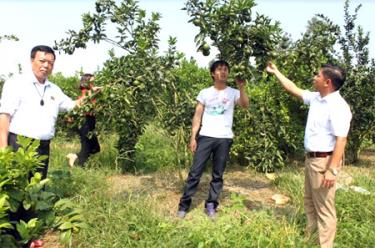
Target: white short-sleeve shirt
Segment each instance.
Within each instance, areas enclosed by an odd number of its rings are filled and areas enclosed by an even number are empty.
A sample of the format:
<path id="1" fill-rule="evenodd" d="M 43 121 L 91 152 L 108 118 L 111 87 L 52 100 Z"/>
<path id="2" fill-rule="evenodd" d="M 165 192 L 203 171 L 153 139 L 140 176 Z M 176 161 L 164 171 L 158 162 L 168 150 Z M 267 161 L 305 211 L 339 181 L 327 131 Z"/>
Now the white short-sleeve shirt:
<path id="1" fill-rule="evenodd" d="M 0 113 L 6 113 L 10 115 L 10 121 L 9 132 L 24 136 L 41 140 L 48 140 L 54 137 L 55 130 L 55 125 L 59 111 L 65 111 L 73 109 L 75 105 L 74 101 L 63 93 L 61 89 L 56 85 L 47 80 L 44 84 L 40 84 L 32 73 L 16 76 L 6 81 L 3 87 L 0 104 Z M 42 98 L 44 104 L 41 105 Z"/>
<path id="2" fill-rule="evenodd" d="M 333 151 L 336 141 L 336 137 L 347 137 L 349 131 L 352 114 L 349 106 L 339 93 L 339 91 L 336 91 L 322 98 L 318 92 L 303 91 L 302 97 L 305 104 L 310 105 L 305 132 L 304 142 L 305 150 L 311 152 L 318 152 L 316 151 L 326 152 Z"/>
<path id="3" fill-rule="evenodd" d="M 233 117 L 234 107 L 237 101 L 240 97 L 240 93 L 239 90 L 229 87 L 222 90 L 218 90 L 211 86 L 211 87 L 201 90 L 197 97 L 197 101 L 204 105 L 204 112 L 202 118 L 202 122 L 201 129 L 199 133 L 200 135 L 217 138 L 233 138 L 232 126 L 233 122 Z"/>

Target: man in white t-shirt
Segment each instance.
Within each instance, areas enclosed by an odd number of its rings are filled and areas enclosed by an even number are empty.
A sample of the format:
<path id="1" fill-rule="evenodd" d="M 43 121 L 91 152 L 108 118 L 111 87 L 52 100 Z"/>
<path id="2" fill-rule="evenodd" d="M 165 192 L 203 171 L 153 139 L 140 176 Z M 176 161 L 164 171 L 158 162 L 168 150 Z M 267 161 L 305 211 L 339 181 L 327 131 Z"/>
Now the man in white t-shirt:
<path id="1" fill-rule="evenodd" d="M 326 65 L 322 66 L 319 72 L 314 78 L 313 82 L 316 92 L 311 92 L 306 90 L 302 90 L 280 72 L 274 64 L 269 63 L 266 69 L 269 73 L 275 75 L 285 89 L 290 93 L 300 99 L 306 104 L 310 106 L 307 121 L 305 132 L 304 145 L 306 153 L 305 168 L 305 185 L 304 204 L 307 217 L 307 235 L 312 235 L 317 229 L 320 247 L 329 248 L 333 247 L 334 240 L 336 232 L 336 213 L 334 201 L 336 188 L 335 185 L 336 179 L 341 168 L 344 151 L 346 144 L 352 116 L 349 106 L 339 93 L 339 90 L 344 83 L 346 76 L 345 72 L 341 67 L 330 65 Z"/>
<path id="2" fill-rule="evenodd" d="M 234 106 L 237 104 L 246 109 L 249 104 L 249 100 L 245 90 L 245 80 L 236 79 L 239 90 L 227 86 L 227 81 L 230 69 L 226 61 L 220 60 L 213 63 L 210 68 L 210 72 L 214 82 L 214 85 L 201 91 L 197 98 L 197 103 L 192 123 L 192 133 L 190 143 L 190 150 L 194 153 L 193 164 L 190 170 L 183 195 L 180 200 L 177 217 L 184 218 L 191 205 L 192 197 L 196 191 L 202 174 L 206 166 L 207 162 L 211 156 L 213 161 L 212 176 L 208 197 L 205 203 L 206 212 L 210 218 L 214 218 L 218 204 L 218 198 L 223 186 L 223 175 L 231 146 L 233 141 L 233 136 L 232 127 Z"/>

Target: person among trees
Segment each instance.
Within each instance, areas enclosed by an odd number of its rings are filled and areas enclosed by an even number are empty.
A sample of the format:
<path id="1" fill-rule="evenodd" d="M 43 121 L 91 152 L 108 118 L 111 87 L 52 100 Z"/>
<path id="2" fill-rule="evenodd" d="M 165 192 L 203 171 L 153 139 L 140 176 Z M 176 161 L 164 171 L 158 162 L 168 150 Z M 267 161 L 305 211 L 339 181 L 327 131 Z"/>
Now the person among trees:
<path id="1" fill-rule="evenodd" d="M 96 119 L 92 112 L 86 113 L 84 122 L 82 126 L 78 130 L 80 138 L 81 148 L 78 154 L 71 153 L 67 155 L 69 162 L 69 166 L 73 167 L 76 160 L 78 157 L 78 164 L 82 166 L 84 165 L 90 155 L 100 152 L 100 145 L 97 136 L 93 132 L 95 128 L 96 123 Z M 86 73 L 82 76 L 80 80 L 79 87 L 81 94 L 78 99 L 81 99 L 92 95 L 92 90 L 94 86 L 93 82 L 95 78 L 93 74 Z M 93 99 L 91 103 L 95 103 L 95 99 Z"/>
<path id="2" fill-rule="evenodd" d="M 336 230 L 336 223 L 335 196 L 337 176 L 342 166 L 344 152 L 346 144 L 352 116 L 350 107 L 340 94 L 339 90 L 345 82 L 346 74 L 344 70 L 340 67 L 328 64 L 322 66 L 313 80 L 313 85 L 316 92 L 301 89 L 294 83 L 284 76 L 273 63 L 269 62 L 266 71 L 271 74 L 275 75 L 287 92 L 300 99 L 306 104 L 310 106 L 305 130 L 304 145 L 306 153 L 305 160 L 305 181 L 304 204 L 307 220 L 306 235 L 311 236 L 318 230 L 319 243 L 321 247 L 328 248 L 333 247 Z"/>
<path id="3" fill-rule="evenodd" d="M 180 200 L 177 215 L 180 218 L 184 218 L 191 205 L 192 197 L 196 191 L 201 177 L 207 162 L 211 156 L 213 164 L 212 173 L 212 178 L 207 199 L 205 203 L 205 208 L 207 215 L 211 218 L 215 218 L 218 205 L 218 198 L 223 186 L 223 176 L 233 139 L 232 127 L 234 107 L 237 104 L 244 108 L 249 107 L 249 100 L 246 93 L 244 80 L 235 79 L 239 90 L 228 86 L 227 82 L 230 70 L 229 64 L 225 61 L 219 60 L 210 65 L 210 71 L 213 82 L 213 86 L 201 90 L 197 98 L 197 103 L 195 109 L 195 113 L 192 122 L 192 133 L 189 147 L 194 154 L 193 163 L 188 176 L 183 194 Z"/>

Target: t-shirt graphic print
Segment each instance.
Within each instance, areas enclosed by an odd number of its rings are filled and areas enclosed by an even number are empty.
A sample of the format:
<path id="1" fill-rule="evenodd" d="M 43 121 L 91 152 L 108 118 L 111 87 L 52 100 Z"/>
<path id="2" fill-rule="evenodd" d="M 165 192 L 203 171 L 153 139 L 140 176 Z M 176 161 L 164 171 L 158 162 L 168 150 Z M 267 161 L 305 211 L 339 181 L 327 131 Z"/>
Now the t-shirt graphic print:
<path id="1" fill-rule="evenodd" d="M 219 138 L 233 138 L 232 126 L 233 120 L 233 112 L 236 101 L 238 100 L 240 95 L 239 90 L 227 86 L 224 90 L 217 90 L 213 86 L 202 90 L 199 94 L 197 98 L 198 101 L 203 104 L 205 108 L 202 119 L 202 126 L 199 134 L 205 136 Z"/>

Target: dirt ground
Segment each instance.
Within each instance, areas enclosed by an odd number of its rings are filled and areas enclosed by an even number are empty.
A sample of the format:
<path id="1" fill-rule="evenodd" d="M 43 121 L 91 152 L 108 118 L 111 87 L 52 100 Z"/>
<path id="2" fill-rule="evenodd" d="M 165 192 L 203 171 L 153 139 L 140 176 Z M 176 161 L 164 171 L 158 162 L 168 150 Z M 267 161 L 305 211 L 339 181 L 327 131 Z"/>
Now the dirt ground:
<path id="1" fill-rule="evenodd" d="M 155 173 L 151 175 L 142 176 L 126 175 L 116 175 L 108 178 L 111 186 L 109 194 L 118 194 L 125 190 L 132 193 L 133 195 L 137 193 L 141 194 L 145 193 L 155 208 L 160 214 L 171 217 L 175 216 L 179 200 L 181 196 L 185 178 L 187 177 L 187 170 L 182 173 L 182 179 L 180 179 L 177 172 L 171 173 Z M 229 201 L 231 192 L 247 197 L 245 203 L 248 208 L 256 207 L 260 204 L 274 204 L 271 198 L 276 192 L 271 185 L 271 182 L 261 174 L 250 173 L 246 169 L 237 167 L 228 169 L 225 173 L 224 182 L 224 188 L 221 197 L 220 203 L 224 205 Z M 205 173 L 202 177 L 196 194 L 194 195 L 192 209 L 197 208 L 203 208 L 204 202 L 207 197 L 210 179 L 211 177 L 209 173 Z"/>

